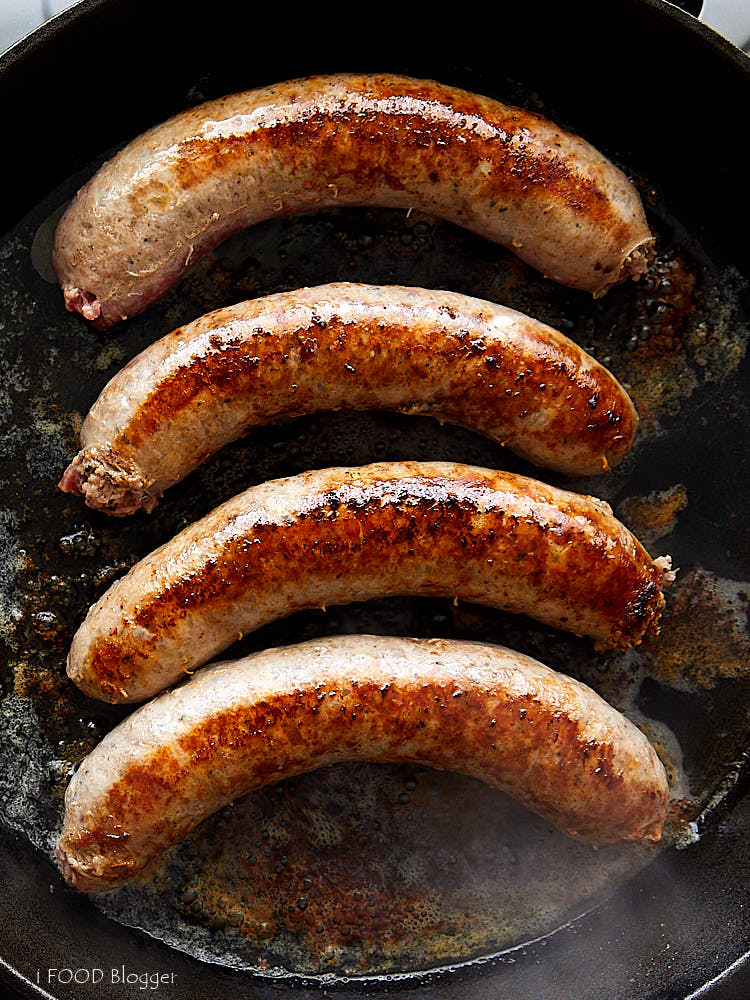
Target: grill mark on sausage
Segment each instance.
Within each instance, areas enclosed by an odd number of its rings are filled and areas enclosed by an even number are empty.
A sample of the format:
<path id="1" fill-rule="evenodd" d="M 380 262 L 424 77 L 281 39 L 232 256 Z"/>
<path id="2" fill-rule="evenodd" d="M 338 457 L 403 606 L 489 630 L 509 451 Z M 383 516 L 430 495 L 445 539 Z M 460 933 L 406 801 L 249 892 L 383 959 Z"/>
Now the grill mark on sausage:
<path id="1" fill-rule="evenodd" d="M 140 507 L 151 509 L 165 490 L 186 476 L 207 457 L 247 431 L 276 419 L 341 408 L 386 410 L 430 415 L 486 435 L 530 461 L 570 476 L 596 475 L 618 464 L 633 443 L 638 417 L 626 392 L 606 369 L 559 332 L 522 314 L 490 302 L 446 291 L 340 282 L 263 297 L 209 313 L 152 344 L 107 384 L 83 424 L 80 451 L 63 475 L 60 488 L 83 495 L 88 505 L 121 517 Z"/>
<path id="2" fill-rule="evenodd" d="M 664 602 L 658 583 L 662 575 L 627 530 L 612 531 L 613 518 L 601 525 L 602 511 L 526 498 L 479 480 L 460 481 L 426 476 L 356 485 L 348 483 L 309 497 L 298 510 L 275 519 L 240 511 L 212 537 L 201 541 L 203 555 L 181 572 L 178 555 L 163 583 L 130 611 L 122 627 L 95 637 L 89 652 L 89 671 L 102 691 L 115 698 L 150 650 L 155 656 L 160 642 L 198 612 L 206 618 L 223 607 L 256 601 L 259 595 L 282 592 L 296 575 L 300 587 L 285 613 L 308 608 L 317 582 L 326 581 L 326 604 L 405 593 L 448 598 L 457 596 L 528 614 L 569 631 L 586 631 L 580 608 L 610 625 L 610 635 L 597 637 L 603 645 L 621 649 L 636 643 L 655 627 Z M 550 599 L 565 610 L 552 615 L 527 604 L 532 591 L 535 605 Z M 511 578 L 521 593 L 498 593 L 494 579 Z M 253 629 L 272 619 L 257 611 Z"/>
<path id="3" fill-rule="evenodd" d="M 544 187 L 572 210 L 607 225 L 620 240 L 626 231 L 600 187 L 576 168 L 576 163 L 550 149 L 542 156 L 534 133 L 548 122 L 542 116 L 517 108 L 511 108 L 455 88 L 424 82 L 401 81 L 400 92 L 394 95 L 392 81 L 373 78 L 366 90 L 359 84 L 346 99 L 334 99 L 317 106 L 294 94 L 277 119 L 267 115 L 244 134 L 191 137 L 180 142 L 174 150 L 175 174 L 184 190 L 198 185 L 215 172 L 241 167 L 257 151 L 300 149 L 324 173 L 335 152 L 341 175 L 358 187 L 368 188 L 382 184 L 395 190 L 405 189 L 403 163 L 423 156 L 437 173 L 449 174 L 454 167 L 473 170 L 476 178 L 482 163 L 493 167 L 479 182 L 491 200 L 503 200 L 512 195 L 524 194 L 533 186 Z M 559 128 L 559 140 L 570 138 L 570 134 Z"/>
<path id="4" fill-rule="evenodd" d="M 363 359 L 368 378 L 352 391 L 355 398 L 378 385 L 415 384 L 412 399 L 405 398 L 398 408 L 403 411 L 412 406 L 439 408 L 440 413 L 476 423 L 480 431 L 495 430 L 502 416 L 508 426 L 539 407 L 539 391 L 545 391 L 544 404 L 562 439 L 581 430 L 577 399 L 586 399 L 594 412 L 584 427 L 594 437 L 601 437 L 600 453 L 610 452 L 614 464 L 634 431 L 634 417 L 628 409 L 626 433 L 612 428 L 623 421 L 624 396 L 615 381 L 598 372 L 576 368 L 555 344 L 523 346 L 483 341 L 479 322 L 474 327 L 475 338 L 437 331 L 432 342 L 416 339 L 410 326 L 389 322 L 386 328 L 366 320 L 356 325 L 334 314 L 323 324 L 311 324 L 286 333 L 256 326 L 250 338 L 220 327 L 212 350 L 193 354 L 188 361 L 166 374 L 127 424 L 126 444 L 135 449 L 144 444 L 169 419 L 193 406 L 198 397 L 235 399 L 253 394 L 265 420 L 308 412 L 311 406 L 318 409 L 318 380 L 329 379 L 333 365 L 345 366 L 349 357 Z M 426 403 L 417 386 L 433 366 L 455 374 L 445 389 Z M 493 392 L 495 383 L 512 382 L 516 388 Z M 290 370 L 295 373 L 293 396 L 289 396 Z M 398 370 L 399 359 L 409 367 Z"/>
<path id="5" fill-rule="evenodd" d="M 143 708 L 109 737 L 106 753 L 95 751 L 82 768 L 112 768 L 110 783 L 88 793 L 85 770 L 75 778 L 68 793 L 61 854 L 78 874 L 123 880 L 179 839 L 208 814 L 254 788 L 343 760 L 410 762 L 463 772 L 513 795 L 569 833 L 601 844 L 623 839 L 658 839 L 669 793 L 663 768 L 644 735 L 585 686 L 501 647 L 445 640 L 412 640 L 351 636 L 305 643 L 201 671 L 187 685 Z M 141 739 L 149 734 L 137 759 L 128 741 Z M 153 729 L 152 716 L 163 721 Z"/>
<path id="6" fill-rule="evenodd" d="M 226 752 L 245 754 L 252 762 L 252 788 L 259 788 L 274 781 L 281 770 L 288 777 L 310 768 L 307 761 L 289 765 L 295 754 L 314 742 L 321 757 L 332 751 L 338 760 L 346 760 L 355 747 L 352 722 L 358 715 L 369 714 L 372 728 L 391 749 L 386 756 L 379 752 L 372 759 L 389 763 L 412 762 L 440 767 L 448 759 L 461 762 L 466 771 L 505 791 L 529 775 L 545 741 L 553 743 L 560 770 L 553 775 L 556 784 L 561 785 L 559 816 L 566 817 L 585 783 L 612 789 L 623 784 L 623 775 L 612 770 L 613 745 L 581 740 L 581 724 L 561 710 L 553 715 L 532 696 L 493 700 L 489 707 L 484 694 L 427 683 L 404 690 L 390 684 L 385 694 L 379 685 L 353 683 L 346 693 L 322 685 L 315 689 L 280 693 L 272 699 L 210 716 L 178 741 L 180 755 L 163 748 L 143 762 L 131 765 L 107 794 L 98 822 L 77 836 L 74 846 L 80 851 L 104 840 L 126 842 L 129 836 L 123 829 L 128 817 L 165 815 L 180 797 L 186 774 L 200 764 L 207 775 Z M 549 797 L 549 788 L 536 773 L 529 783 L 529 808 L 538 808 Z M 426 729 L 431 729 L 436 737 L 432 743 L 424 739 L 418 760 L 401 750 Z M 388 700 L 388 712 L 383 711 L 383 701 Z"/>

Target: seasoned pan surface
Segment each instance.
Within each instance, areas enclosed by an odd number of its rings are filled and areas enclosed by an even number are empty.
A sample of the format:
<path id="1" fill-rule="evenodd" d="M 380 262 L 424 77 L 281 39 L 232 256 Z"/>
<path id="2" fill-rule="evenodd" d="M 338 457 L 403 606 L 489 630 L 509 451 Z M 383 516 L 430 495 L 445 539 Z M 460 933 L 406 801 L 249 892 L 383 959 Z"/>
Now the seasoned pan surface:
<path id="1" fill-rule="evenodd" d="M 146 313 L 110 334 L 99 334 L 63 310 L 59 289 L 49 282 L 49 244 L 57 211 L 97 165 L 97 159 L 53 189 L 0 243 L 0 311 L 6 377 L 0 414 L 5 502 L 0 513 L 2 669 L 0 811 L 3 819 L 49 856 L 60 821 L 62 794 L 72 769 L 124 712 L 84 698 L 64 677 L 64 657 L 74 629 L 92 600 L 140 557 L 224 499 L 253 483 L 315 467 L 393 459 L 443 459 L 511 469 L 606 498 L 655 556 L 669 551 L 680 569 L 659 639 L 632 653 L 606 657 L 594 654 L 588 643 L 488 609 L 428 600 L 390 600 L 299 615 L 249 636 L 231 654 L 346 631 L 481 638 L 510 645 L 585 680 L 644 727 L 668 765 L 674 802 L 665 846 L 685 847 L 720 824 L 722 802 L 738 783 L 748 742 L 748 509 L 738 482 L 747 482 L 744 279 L 703 230 L 674 211 L 662 183 L 636 174 L 658 241 L 658 258 L 649 280 L 616 289 L 601 301 L 551 285 L 501 250 L 446 224 L 412 213 L 348 210 L 274 221 L 235 238 L 200 262 L 182 283 Z M 564 330 L 627 384 L 643 419 L 636 448 L 622 467 L 605 477 L 575 483 L 538 472 L 489 442 L 423 418 L 341 413 L 267 427 L 230 447 L 174 490 L 153 515 L 114 522 L 56 491 L 57 478 L 74 451 L 80 419 L 109 377 L 148 342 L 210 308 L 258 295 L 333 279 L 445 287 L 511 305 Z M 566 839 L 503 797 L 468 779 L 410 767 L 342 765 L 253 794 L 200 827 L 144 884 L 98 900 L 108 917 L 143 929 L 196 957 L 269 975 L 316 977 L 390 976 L 459 964 L 543 937 L 614 892 L 644 864 L 661 864 L 655 853 L 632 848 L 595 851 Z M 441 77 L 548 114 L 575 129 L 578 123 L 513 79 L 473 79 L 470 71 L 446 67 Z M 172 110 L 217 93 L 211 76 L 200 79 Z M 632 174 L 621 148 L 607 152 Z"/>

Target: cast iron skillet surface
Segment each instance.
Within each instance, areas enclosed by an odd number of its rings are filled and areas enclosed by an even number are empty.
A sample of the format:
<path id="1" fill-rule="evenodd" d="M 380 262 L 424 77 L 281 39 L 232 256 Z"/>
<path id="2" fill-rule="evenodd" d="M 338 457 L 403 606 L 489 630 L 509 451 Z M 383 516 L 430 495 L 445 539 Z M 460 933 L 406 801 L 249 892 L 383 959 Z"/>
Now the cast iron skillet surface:
<path id="1" fill-rule="evenodd" d="M 603 23 L 597 5 L 575 4 L 561 12 L 534 4 L 493 16 L 462 10 L 465 41 L 380 12 L 366 39 L 332 23 L 286 23 L 213 3 L 211 24 L 189 8 L 89 2 L 23 45 L 0 79 L 11 101 L 7 129 L 23 156 L 12 176 L 0 252 L 0 317 L 4 335 L 3 440 L 3 713 L 0 811 L 20 834 L 3 828 L 1 904 L 10 933 L 3 959 L 31 984 L 48 985 L 48 968 L 101 968 L 105 982 L 48 986 L 59 997 L 134 995 L 111 972 L 163 974 L 162 996 L 275 995 L 280 990 L 227 965 L 295 969 L 292 990 L 470 996 L 502 989 L 519 997 L 564 996 L 681 997 L 720 974 L 743 953 L 749 930 L 742 902 L 748 862 L 746 799 L 748 551 L 745 325 L 742 246 L 749 208 L 739 195 L 743 166 L 732 118 L 749 88 L 746 61 L 661 4 L 611 3 Z M 133 561 L 220 501 L 253 483 L 309 468 L 390 458 L 452 459 L 540 474 L 469 433 L 407 418 L 343 414 L 275 425 L 235 445 L 170 493 L 153 517 L 113 522 L 58 494 L 53 484 L 75 447 L 76 422 L 114 371 L 145 344 L 210 307 L 282 289 L 343 278 L 445 287 L 502 301 L 564 328 L 629 383 L 645 422 L 639 443 L 624 467 L 606 478 L 565 484 L 606 497 L 657 555 L 669 550 L 681 568 L 659 641 L 633 657 L 595 658 L 587 644 L 485 609 L 426 601 L 389 601 L 298 616 L 250 636 L 238 652 L 343 631 L 469 636 L 507 643 L 584 678 L 646 727 L 669 765 L 674 800 L 668 842 L 678 844 L 653 858 L 632 850 L 594 852 L 572 844 L 478 783 L 417 768 L 342 766 L 260 792 L 206 824 L 157 874 L 151 890 L 126 890 L 103 901 L 108 917 L 65 886 L 46 859 L 70 769 L 124 713 L 84 699 L 63 677 L 64 650 L 88 603 Z M 44 280 L 51 217 L 106 155 L 144 127 L 204 98 L 308 72 L 381 68 L 435 78 L 543 111 L 596 143 L 636 177 L 659 238 L 659 258 L 650 283 L 618 289 L 599 304 L 543 281 L 499 249 L 429 218 L 353 210 L 271 222 L 235 239 L 203 261 L 182 284 L 143 316 L 104 336 L 64 313 L 59 290 Z M 65 81 L 65 100 L 41 99 L 27 84 L 43 78 Z M 218 965 L 206 965 L 118 923 L 137 924 Z M 393 976 L 447 965 L 461 968 L 438 976 Z M 382 978 L 354 987 L 344 981 L 361 974 Z"/>

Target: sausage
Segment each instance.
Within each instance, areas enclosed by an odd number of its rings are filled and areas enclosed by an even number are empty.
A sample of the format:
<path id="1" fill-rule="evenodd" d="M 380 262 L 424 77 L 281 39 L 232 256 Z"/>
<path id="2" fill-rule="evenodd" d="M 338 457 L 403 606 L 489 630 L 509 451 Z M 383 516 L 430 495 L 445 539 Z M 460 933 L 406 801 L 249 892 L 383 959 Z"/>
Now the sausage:
<path id="1" fill-rule="evenodd" d="M 68 657 L 68 675 L 86 694 L 112 702 L 142 701 L 175 682 L 250 631 L 298 610 L 393 595 L 423 595 L 463 599 L 524 614 L 568 631 L 591 636 L 600 647 L 626 648 L 654 630 L 664 602 L 661 585 L 670 581 L 669 560 L 653 560 L 602 501 L 553 488 L 530 478 L 452 463 L 388 462 L 361 467 L 317 470 L 255 486 L 215 509 L 139 562 L 94 604 L 74 637 Z"/>
<path id="2" fill-rule="evenodd" d="M 664 768 L 645 734 L 587 686 L 517 652 L 484 643 L 438 639 L 425 640 L 357 635 L 322 639 L 260 653 L 199 671 L 193 679 L 143 706 L 107 735 L 79 767 L 66 792 L 64 825 L 57 855 L 67 879 L 89 893 L 110 889 L 131 878 L 211 814 L 255 788 L 343 760 L 413 762 L 468 774 L 508 793 L 570 834 L 602 845 L 628 839 L 659 841 L 668 801 L 668 784 Z"/>
<path id="3" fill-rule="evenodd" d="M 344 74 L 289 81 L 216 100 L 184 112 L 138 137 L 101 167 L 76 196 L 57 226 L 52 260 L 69 310 L 75 310 L 103 330 L 141 311 L 182 277 L 188 266 L 233 233 L 271 217 L 334 206 L 375 206 L 424 210 L 507 247 L 532 266 L 562 284 L 599 295 L 624 278 L 644 272 L 652 239 L 638 193 L 623 173 L 589 144 L 540 116 L 445 84 L 386 74 Z"/>
<path id="4" fill-rule="evenodd" d="M 82 425 L 81 450 L 62 477 L 61 489 L 82 495 L 90 506 L 117 515 L 154 507 L 164 490 L 183 478 L 211 454 L 249 429 L 277 418 L 342 408 L 376 408 L 428 414 L 481 432 L 535 463 L 569 475 L 594 475 L 616 465 L 631 447 L 638 419 L 628 395 L 609 372 L 562 334 L 517 312 L 488 302 L 447 291 L 337 283 L 268 296 L 209 313 L 148 347 L 109 382 Z"/>

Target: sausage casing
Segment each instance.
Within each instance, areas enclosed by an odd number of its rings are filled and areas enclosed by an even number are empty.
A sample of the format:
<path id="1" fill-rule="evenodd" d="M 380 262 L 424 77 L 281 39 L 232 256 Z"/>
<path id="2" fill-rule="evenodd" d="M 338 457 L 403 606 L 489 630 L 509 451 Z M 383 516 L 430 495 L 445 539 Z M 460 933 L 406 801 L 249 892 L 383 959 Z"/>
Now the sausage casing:
<path id="1" fill-rule="evenodd" d="M 669 796 L 665 771 L 651 744 L 640 730 L 586 686 L 519 653 L 485 643 L 344 635 L 266 651 L 236 662 L 207 667 L 188 682 L 143 706 L 103 739 L 77 770 L 67 790 L 64 826 L 57 856 L 68 879 L 88 893 L 111 889 L 136 874 L 208 816 L 251 789 L 342 760 L 415 762 L 465 773 L 509 793 L 569 833 L 597 843 L 659 838 Z"/>
<path id="2" fill-rule="evenodd" d="M 655 628 L 664 602 L 661 586 L 671 579 L 667 558 L 654 561 L 603 501 L 564 491 L 525 477 L 452 463 L 406 462 L 312 471 L 255 486 L 215 509 L 139 562 L 95 603 L 74 637 L 68 658 L 68 674 L 87 694 L 113 702 L 144 700 L 209 660 L 243 634 L 298 610 L 394 595 L 423 595 L 463 599 L 528 615 L 544 623 L 593 638 L 602 647 L 627 648 Z"/>
<path id="3" fill-rule="evenodd" d="M 569 475 L 593 475 L 617 464 L 631 447 L 638 419 L 628 395 L 611 374 L 568 338 L 540 322 L 493 303 L 450 292 L 405 287 L 336 283 L 263 297 L 209 313 L 148 347 L 110 381 L 82 424 L 80 451 L 60 481 L 63 490 L 83 495 L 89 505 L 117 516 L 153 507 L 164 490 L 186 476 L 208 456 L 249 429 L 276 419 L 322 410 L 376 408 L 428 414 L 481 432 L 535 463 Z"/>
<path id="4" fill-rule="evenodd" d="M 184 112 L 141 135 L 103 166 L 77 195 L 58 224 L 52 260 L 68 306 L 103 329 L 136 314 L 178 280 L 192 262 L 233 233 L 270 217 L 333 206 L 366 205 L 422 210 L 465 227 L 508 248 L 544 274 L 561 283 L 599 295 L 617 282 L 646 269 L 645 252 L 652 240 L 639 195 L 625 175 L 591 145 L 540 116 L 448 85 L 387 74 L 343 74 L 290 81 L 219 99 Z"/>

